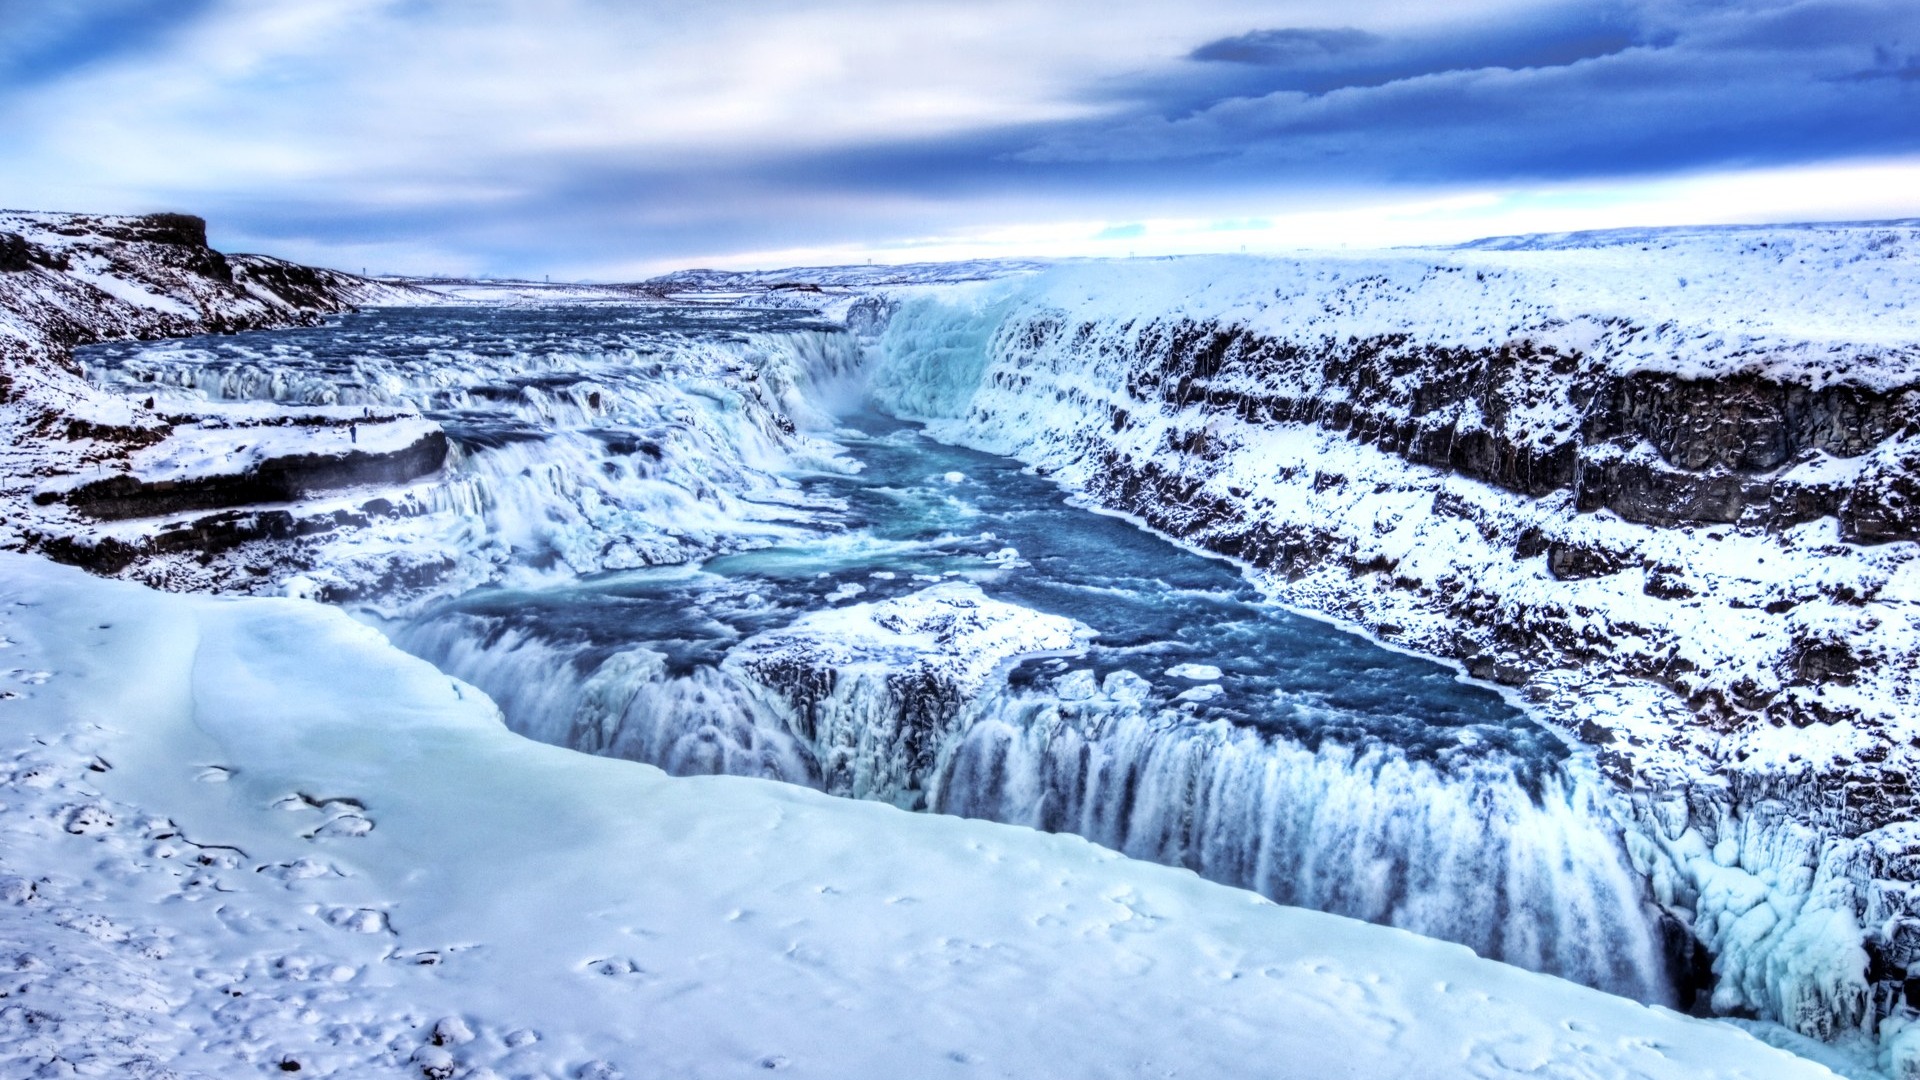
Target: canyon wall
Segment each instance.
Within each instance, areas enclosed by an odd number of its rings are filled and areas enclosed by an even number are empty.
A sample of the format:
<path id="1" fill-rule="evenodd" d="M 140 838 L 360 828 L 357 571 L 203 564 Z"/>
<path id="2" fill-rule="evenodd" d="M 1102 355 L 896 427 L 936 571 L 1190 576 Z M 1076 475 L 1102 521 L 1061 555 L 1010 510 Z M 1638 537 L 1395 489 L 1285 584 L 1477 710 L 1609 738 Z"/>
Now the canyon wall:
<path id="1" fill-rule="evenodd" d="M 1572 739 L 1588 744 L 1615 785 L 1637 865 L 1696 940 L 1694 983 L 1712 1012 L 1770 1018 L 1826 1039 L 1901 1030 L 1920 991 L 1920 901 L 1910 778 L 1920 752 L 1920 472 L 1920 228 L 1904 225 L 1628 234 L 1472 250 L 1274 260 L 1201 259 L 1064 267 L 1030 279 L 876 297 L 858 316 L 877 331 L 876 397 L 949 439 L 1023 459 L 1093 502 L 1252 567 L 1278 599 L 1356 625 L 1393 644 L 1454 659 L 1470 674 L 1516 687 Z"/>

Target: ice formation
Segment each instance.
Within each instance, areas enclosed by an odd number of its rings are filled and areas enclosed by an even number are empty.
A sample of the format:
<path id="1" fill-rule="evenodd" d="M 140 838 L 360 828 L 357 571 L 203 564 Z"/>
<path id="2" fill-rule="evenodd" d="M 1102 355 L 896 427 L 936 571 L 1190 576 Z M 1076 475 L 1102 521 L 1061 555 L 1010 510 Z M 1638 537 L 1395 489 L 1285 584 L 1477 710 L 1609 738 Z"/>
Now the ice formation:
<path id="1" fill-rule="evenodd" d="M 1596 747 L 1635 826 L 1635 859 L 1705 947 L 1714 1008 L 1769 1017 L 1825 1039 L 1874 1032 L 1882 1017 L 1903 1015 L 1907 970 L 1920 970 L 1920 918 L 1906 866 L 1920 648 L 1914 526 L 1885 527 L 1904 505 L 1901 428 L 1920 373 L 1920 322 L 1904 298 L 1920 285 L 1913 225 L 1651 233 L 1510 243 L 1502 250 L 1317 256 L 1298 260 L 1204 259 L 1066 267 L 1034 277 L 896 297 L 873 382 L 880 400 L 965 444 L 1018 457 L 1097 502 L 1263 570 L 1274 596 L 1374 630 L 1397 644 L 1460 658 L 1476 674 L 1530 687 L 1545 716 Z"/>

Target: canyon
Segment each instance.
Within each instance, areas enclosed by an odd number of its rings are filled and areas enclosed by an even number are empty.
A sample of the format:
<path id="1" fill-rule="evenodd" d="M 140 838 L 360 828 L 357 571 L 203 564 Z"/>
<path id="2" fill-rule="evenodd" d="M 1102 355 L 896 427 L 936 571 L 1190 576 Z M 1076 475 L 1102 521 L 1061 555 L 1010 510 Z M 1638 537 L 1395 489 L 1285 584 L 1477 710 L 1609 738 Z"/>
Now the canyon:
<path id="1" fill-rule="evenodd" d="M 492 694 L 515 728 L 561 745 L 697 772 L 774 776 L 831 792 L 1068 832 L 1294 902 L 1439 933 L 1378 896 L 1333 897 L 1182 839 L 1137 840 L 1008 798 L 1016 744 L 1038 770 L 1065 738 L 1142 747 L 1165 717 L 1234 734 L 1192 760 L 1295 760 L 1278 806 L 1366 777 L 1403 802 L 1436 797 L 1404 734 L 1365 769 L 1326 757 L 1377 744 L 1353 735 L 1231 748 L 1271 720 L 1219 719 L 1274 691 L 1180 655 L 1201 678 L 1091 666 L 1086 623 L 966 591 L 946 567 L 1005 591 L 1041 543 L 941 538 L 943 562 L 879 581 L 821 561 L 812 617 L 780 600 L 712 657 L 645 656 L 461 604 L 557 595 L 577 580 L 803 549 L 859 533 L 849 481 L 895 431 L 846 432 L 861 399 L 933 441 L 1024 465 L 1040 486 L 1237 565 L 1261 598 L 1458 667 L 1557 733 L 1547 790 L 1503 775 L 1492 788 L 1515 821 L 1598 821 L 1618 857 L 1573 830 L 1553 854 L 1606 880 L 1585 944 L 1622 942 L 1613 912 L 1653 905 L 1619 969 L 1552 946 L 1469 944 L 1609 988 L 1854 1049 L 1896 1076 L 1920 1067 L 1920 918 L 1911 779 L 1920 742 L 1920 332 L 1920 226 L 1909 223 L 1610 233 L 1491 241 L 1456 249 L 1322 255 L 694 275 L 547 304 L 505 287 L 376 281 L 210 250 L 194 218 L 0 217 L 7 487 L 0 491 L 0 545 L 172 591 L 307 596 L 350 607 L 404 646 Z M 696 734 L 723 698 L 740 718 L 727 750 L 686 756 L 633 726 L 645 717 L 688 716 Z M 999 466 L 958 460 L 887 486 L 925 499 Z M 271 345 L 254 335 L 172 338 L 289 326 Z M 1397 836 L 1370 851 L 1437 851 Z M 801 580 L 748 566 L 737 581 Z M 1476 719 L 1473 740 L 1509 728 Z"/>

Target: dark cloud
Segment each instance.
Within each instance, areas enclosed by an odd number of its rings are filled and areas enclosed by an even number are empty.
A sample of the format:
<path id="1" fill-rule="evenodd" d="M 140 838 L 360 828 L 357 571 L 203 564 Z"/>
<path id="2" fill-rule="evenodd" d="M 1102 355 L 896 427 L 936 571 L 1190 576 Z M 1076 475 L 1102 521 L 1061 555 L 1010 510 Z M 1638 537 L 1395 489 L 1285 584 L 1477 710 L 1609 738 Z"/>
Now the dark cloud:
<path id="1" fill-rule="evenodd" d="M 1351 27 L 1332 29 L 1288 28 L 1252 31 L 1245 34 L 1210 42 L 1195 49 L 1189 56 L 1192 60 L 1270 66 L 1289 66 L 1303 62 L 1311 62 L 1380 44 L 1384 39 L 1377 35 Z"/>
<path id="2" fill-rule="evenodd" d="M 1208 81 L 1212 63 L 1185 85 L 1169 84 L 1139 96 L 1139 107 L 1116 119 L 1058 129 L 1015 156 L 1039 169 L 1102 162 L 1137 173 L 1160 161 L 1212 176 L 1347 177 L 1356 180 L 1467 180 L 1595 177 L 1738 164 L 1781 164 L 1920 151 L 1920 95 L 1910 74 L 1920 41 L 1920 3 L 1823 1 L 1748 6 L 1658 4 L 1572 8 L 1519 25 L 1465 24 L 1417 39 L 1378 38 L 1338 50 L 1310 46 L 1308 31 L 1265 31 L 1211 43 L 1194 52 L 1252 57 L 1264 42 L 1275 45 L 1258 64 L 1241 58 L 1234 79 Z"/>
<path id="3" fill-rule="evenodd" d="M 1337 31 L 1268 32 L 1229 39 L 1237 59 L 1185 64 L 1213 79 L 1136 78 L 1126 90 L 1127 109 L 1094 122 L 1011 127 L 919 139 L 897 139 L 695 168 L 613 154 L 545 160 L 512 177 L 521 194 L 510 202 L 387 213 L 312 209 L 333 234 L 373 239 L 404 228 L 433 230 L 510 267 L 557 249 L 609 261 L 643 252 L 772 248 L 936 232 L 947 224 L 941 206 L 997 200 L 1083 209 L 1125 222 L 1182 199 L 1363 186 L 1558 181 L 1802 163 L 1920 151 L 1920 85 L 1911 74 L 1920 44 L 1920 16 L 1902 4 L 1819 3 L 1757 11 L 1599 8 L 1564 11 L 1554 24 L 1466 25 L 1413 40 L 1335 36 Z M 248 219 L 262 230 L 301 216 L 282 204 Z"/>
<path id="4" fill-rule="evenodd" d="M 1259 30 L 1207 43 L 1191 52 L 1187 59 L 1202 62 L 1168 77 L 1163 105 L 1190 109 L 1231 97 L 1248 97 L 1282 90 L 1323 94 L 1347 87 L 1378 86 L 1424 75 L 1492 68 L 1518 69 L 1559 66 L 1618 53 L 1632 46 L 1664 43 L 1668 33 L 1637 12 L 1609 4 L 1567 7 L 1518 19 L 1470 23 L 1416 33 L 1377 34 L 1352 28 Z"/>
<path id="5" fill-rule="evenodd" d="M 670 150 L 620 136 L 617 112 L 548 139 L 549 113 L 510 107 L 547 92 L 541 79 L 453 85 L 457 93 L 392 98 L 363 138 L 368 113 L 330 105 L 379 78 L 330 83 L 325 50 L 304 67 L 264 63 L 220 100 L 290 104 L 282 111 L 227 110 L 235 142 L 258 146 L 264 160 L 309 162 L 289 179 L 272 169 L 208 181 L 187 174 L 179 189 L 135 191 L 130 200 L 207 212 L 228 242 L 291 252 L 417 247 L 445 253 L 453 269 L 531 271 L 930 236 L 990 224 L 1053 219 L 1124 223 L 1279 205 L 1341 192 L 1519 185 L 1920 154 L 1920 3 L 1915 0 L 1567 0 L 1526 13 L 1403 26 L 1365 21 L 1360 8 L 1326 26 L 1250 26 L 1241 33 L 1174 39 L 1157 66 L 1088 66 L 1048 101 L 1089 107 L 1079 119 L 859 128 L 844 136 Z M 210 0 L 81 0 L 68 4 L 0 0 L 0 88 L 51 85 L 16 97 L 109 115 L 115 103 L 58 97 L 60 75 L 154 54 L 211 10 Z M 438 0 L 394 0 L 373 24 L 402 40 L 455 31 L 486 43 L 484 8 Z M 679 99 L 621 103 L 635 110 L 704 106 L 709 73 L 693 71 Z M 995 86 L 997 54 L 984 49 L 968 93 Z M 842 98 L 821 98 L 815 114 L 830 131 Z M 856 10 L 826 6 L 818 17 L 855 27 Z M 860 95 L 908 94 L 915 88 L 877 80 Z M 181 129 L 192 135 L 212 122 L 183 113 Z M 627 6 L 582 7 L 595 21 Z M 386 153 L 420 135 L 419 153 Z M 1009 65 L 1034 61 L 1008 46 Z"/>

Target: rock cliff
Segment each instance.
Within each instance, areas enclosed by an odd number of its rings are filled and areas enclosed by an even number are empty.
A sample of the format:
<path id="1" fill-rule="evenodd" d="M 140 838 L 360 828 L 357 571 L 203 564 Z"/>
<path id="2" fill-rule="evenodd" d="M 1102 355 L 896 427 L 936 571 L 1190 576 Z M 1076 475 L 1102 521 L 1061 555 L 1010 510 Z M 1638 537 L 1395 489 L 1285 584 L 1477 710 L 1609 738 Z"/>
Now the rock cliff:
<path id="1" fill-rule="evenodd" d="M 208 246 L 205 221 L 182 213 L 133 216 L 0 212 L 0 459 L 0 548 L 37 550 L 106 574 L 130 573 L 156 584 L 207 586 L 206 574 L 180 573 L 181 566 L 206 567 L 216 555 L 259 542 L 280 542 L 365 521 L 358 506 L 331 506 L 296 515 L 289 507 L 317 494 L 399 482 L 437 469 L 446 453 L 445 438 L 434 425 L 392 410 L 308 410 L 292 413 L 213 407 L 191 409 L 97 390 L 81 379 L 71 351 L 81 345 L 116 339 L 148 339 L 315 323 L 359 304 L 439 299 L 423 291 L 257 255 L 224 255 Z M 246 577 L 244 557 L 225 570 Z"/>

